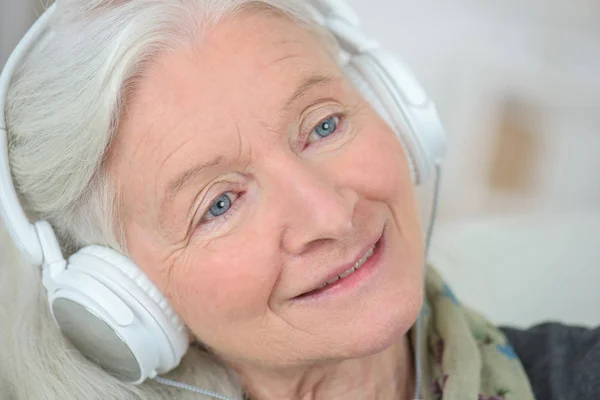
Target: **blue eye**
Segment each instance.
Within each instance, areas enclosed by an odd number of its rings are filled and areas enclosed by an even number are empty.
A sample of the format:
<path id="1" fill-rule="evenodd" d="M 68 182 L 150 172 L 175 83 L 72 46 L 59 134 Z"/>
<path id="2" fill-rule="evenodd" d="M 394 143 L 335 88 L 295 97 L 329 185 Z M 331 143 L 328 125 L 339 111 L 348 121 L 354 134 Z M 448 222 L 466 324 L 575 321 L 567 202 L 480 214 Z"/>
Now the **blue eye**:
<path id="1" fill-rule="evenodd" d="M 208 211 L 212 217 L 219 217 L 225 213 L 231 208 L 232 202 L 230 198 L 227 193 L 223 193 L 215 200 L 211 206 Z"/>
<path id="2" fill-rule="evenodd" d="M 227 191 L 229 192 L 224 192 L 214 199 L 210 207 L 206 210 L 197 223 L 197 228 L 202 230 L 205 233 L 222 224 L 235 214 L 240 205 L 240 199 L 244 193 L 240 192 L 237 192 Z"/>
<path id="3" fill-rule="evenodd" d="M 339 122 L 339 117 L 332 116 L 320 122 L 312 131 L 317 134 L 320 138 L 324 138 L 329 136 L 335 132 L 338 126 Z"/>

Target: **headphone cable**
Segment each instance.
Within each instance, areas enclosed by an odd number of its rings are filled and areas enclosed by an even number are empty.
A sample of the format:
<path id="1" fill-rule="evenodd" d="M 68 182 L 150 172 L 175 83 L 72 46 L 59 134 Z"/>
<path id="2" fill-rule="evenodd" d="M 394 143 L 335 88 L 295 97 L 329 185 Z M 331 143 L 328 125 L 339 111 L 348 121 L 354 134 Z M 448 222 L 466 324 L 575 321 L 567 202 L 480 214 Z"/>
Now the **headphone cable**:
<path id="1" fill-rule="evenodd" d="M 238 400 L 240 399 L 235 399 L 215 392 L 203 389 L 187 384 L 156 376 L 152 379 L 161 384 L 173 387 L 198 393 L 220 400 Z"/>
<path id="2" fill-rule="evenodd" d="M 441 177 L 441 167 L 438 163 L 435 168 L 435 173 L 434 194 L 429 224 L 425 240 L 425 258 L 423 272 L 423 282 L 425 282 L 428 266 L 428 258 L 433 231 L 434 224 L 437 217 L 440 187 Z M 415 371 L 415 383 L 414 400 L 421 400 L 422 376 L 421 349 L 423 337 L 422 324 L 424 309 L 422 309 L 416 322 L 416 330 L 414 347 L 415 361 L 414 359 Z"/>

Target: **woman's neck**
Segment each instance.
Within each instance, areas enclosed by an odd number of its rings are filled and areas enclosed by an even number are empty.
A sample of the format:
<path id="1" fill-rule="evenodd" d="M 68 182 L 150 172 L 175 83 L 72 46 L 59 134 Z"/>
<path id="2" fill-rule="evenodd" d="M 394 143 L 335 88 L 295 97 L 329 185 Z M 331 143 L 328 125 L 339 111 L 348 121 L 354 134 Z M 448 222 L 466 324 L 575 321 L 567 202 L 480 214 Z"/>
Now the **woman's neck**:
<path id="1" fill-rule="evenodd" d="M 376 400 L 409 400 L 414 392 L 414 372 L 413 353 L 408 333 L 399 341 L 381 352 L 362 358 L 345 360 L 338 363 L 329 363 L 294 369 L 280 369 L 266 370 L 237 365 L 235 368 L 240 375 L 250 399 L 255 400 L 320 400 L 353 399 Z"/>

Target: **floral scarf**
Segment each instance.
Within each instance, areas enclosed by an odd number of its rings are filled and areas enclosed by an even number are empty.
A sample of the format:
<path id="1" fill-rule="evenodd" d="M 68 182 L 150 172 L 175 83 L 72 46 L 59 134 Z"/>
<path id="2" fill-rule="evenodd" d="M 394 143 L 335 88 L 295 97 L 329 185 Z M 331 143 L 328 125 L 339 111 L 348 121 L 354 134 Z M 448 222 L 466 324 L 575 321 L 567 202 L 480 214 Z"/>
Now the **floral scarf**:
<path id="1" fill-rule="evenodd" d="M 425 288 L 426 299 L 422 311 L 422 331 L 426 339 L 421 341 L 422 383 L 422 398 L 426 400 L 533 400 L 534 396 L 529 381 L 522 365 L 503 333 L 479 314 L 461 305 L 450 289 L 433 268 L 429 268 L 426 279 Z M 415 339 L 413 330 L 413 344 Z"/>

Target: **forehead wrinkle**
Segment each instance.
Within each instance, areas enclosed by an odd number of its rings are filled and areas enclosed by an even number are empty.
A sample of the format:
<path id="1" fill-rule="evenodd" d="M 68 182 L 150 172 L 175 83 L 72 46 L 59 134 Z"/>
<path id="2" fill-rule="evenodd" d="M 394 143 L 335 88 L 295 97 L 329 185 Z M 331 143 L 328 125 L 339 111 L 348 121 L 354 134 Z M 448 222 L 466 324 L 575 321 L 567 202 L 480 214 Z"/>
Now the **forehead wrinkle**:
<path id="1" fill-rule="evenodd" d="M 172 196 L 169 194 L 167 199 L 163 199 L 163 194 L 159 187 L 159 180 L 158 178 L 162 169 L 164 168 L 165 164 L 177 154 L 180 149 L 186 146 L 189 142 L 193 140 L 193 137 L 189 137 L 187 140 L 183 140 L 161 163 L 158 168 L 156 174 L 156 178 L 154 184 L 156 196 L 158 200 L 159 204 L 161 204 L 159 212 L 160 218 L 159 223 L 162 228 L 162 223 L 161 221 L 164 215 L 166 214 L 164 208 L 169 204 L 172 199 L 168 198 Z M 166 135 L 163 139 L 166 140 Z M 160 144 L 164 141 L 159 141 Z M 174 191 L 173 195 L 177 194 Z"/>
<path id="2" fill-rule="evenodd" d="M 296 58 L 300 58 L 300 55 L 296 54 L 290 54 L 283 56 L 270 63 L 269 64 L 266 69 L 268 69 L 282 62 L 287 60 Z"/>
<path id="3" fill-rule="evenodd" d="M 289 59 L 297 58 L 301 57 L 300 53 L 302 52 L 302 42 L 298 40 L 287 39 L 273 40 L 272 43 L 275 47 L 283 47 L 282 52 L 286 54 L 278 58 L 269 62 L 264 69 L 265 72 L 272 67 L 280 63 Z M 297 48 L 290 49 L 286 49 L 291 45 L 295 45 L 300 47 L 299 51 Z"/>
<path id="4" fill-rule="evenodd" d="M 243 145 L 244 143 L 242 135 L 241 130 L 238 123 L 236 122 L 235 121 L 236 135 L 237 133 L 238 143 L 238 160 L 241 161 L 244 159 L 243 154 Z M 248 149 L 248 155 L 247 162 L 243 163 L 244 169 L 247 169 L 251 161 L 251 147 L 249 144 Z"/>
<path id="5" fill-rule="evenodd" d="M 304 73 L 295 91 L 286 102 L 281 111 L 287 111 L 295 101 L 304 96 L 313 86 L 317 86 L 329 83 L 334 80 L 334 75 L 331 73 L 318 73 L 316 70 L 311 73 Z M 283 39 L 272 42 L 275 45 L 281 45 L 285 46 L 294 45 L 300 46 L 299 50 L 294 48 L 287 54 L 269 63 L 265 71 L 266 72 L 270 68 L 288 60 L 297 59 L 297 58 L 302 60 L 301 65 L 310 70 L 311 65 L 307 62 L 306 63 L 307 56 L 304 52 L 305 48 L 303 47 L 304 43 L 299 40 Z M 294 67 L 300 70 L 300 64 Z"/>

